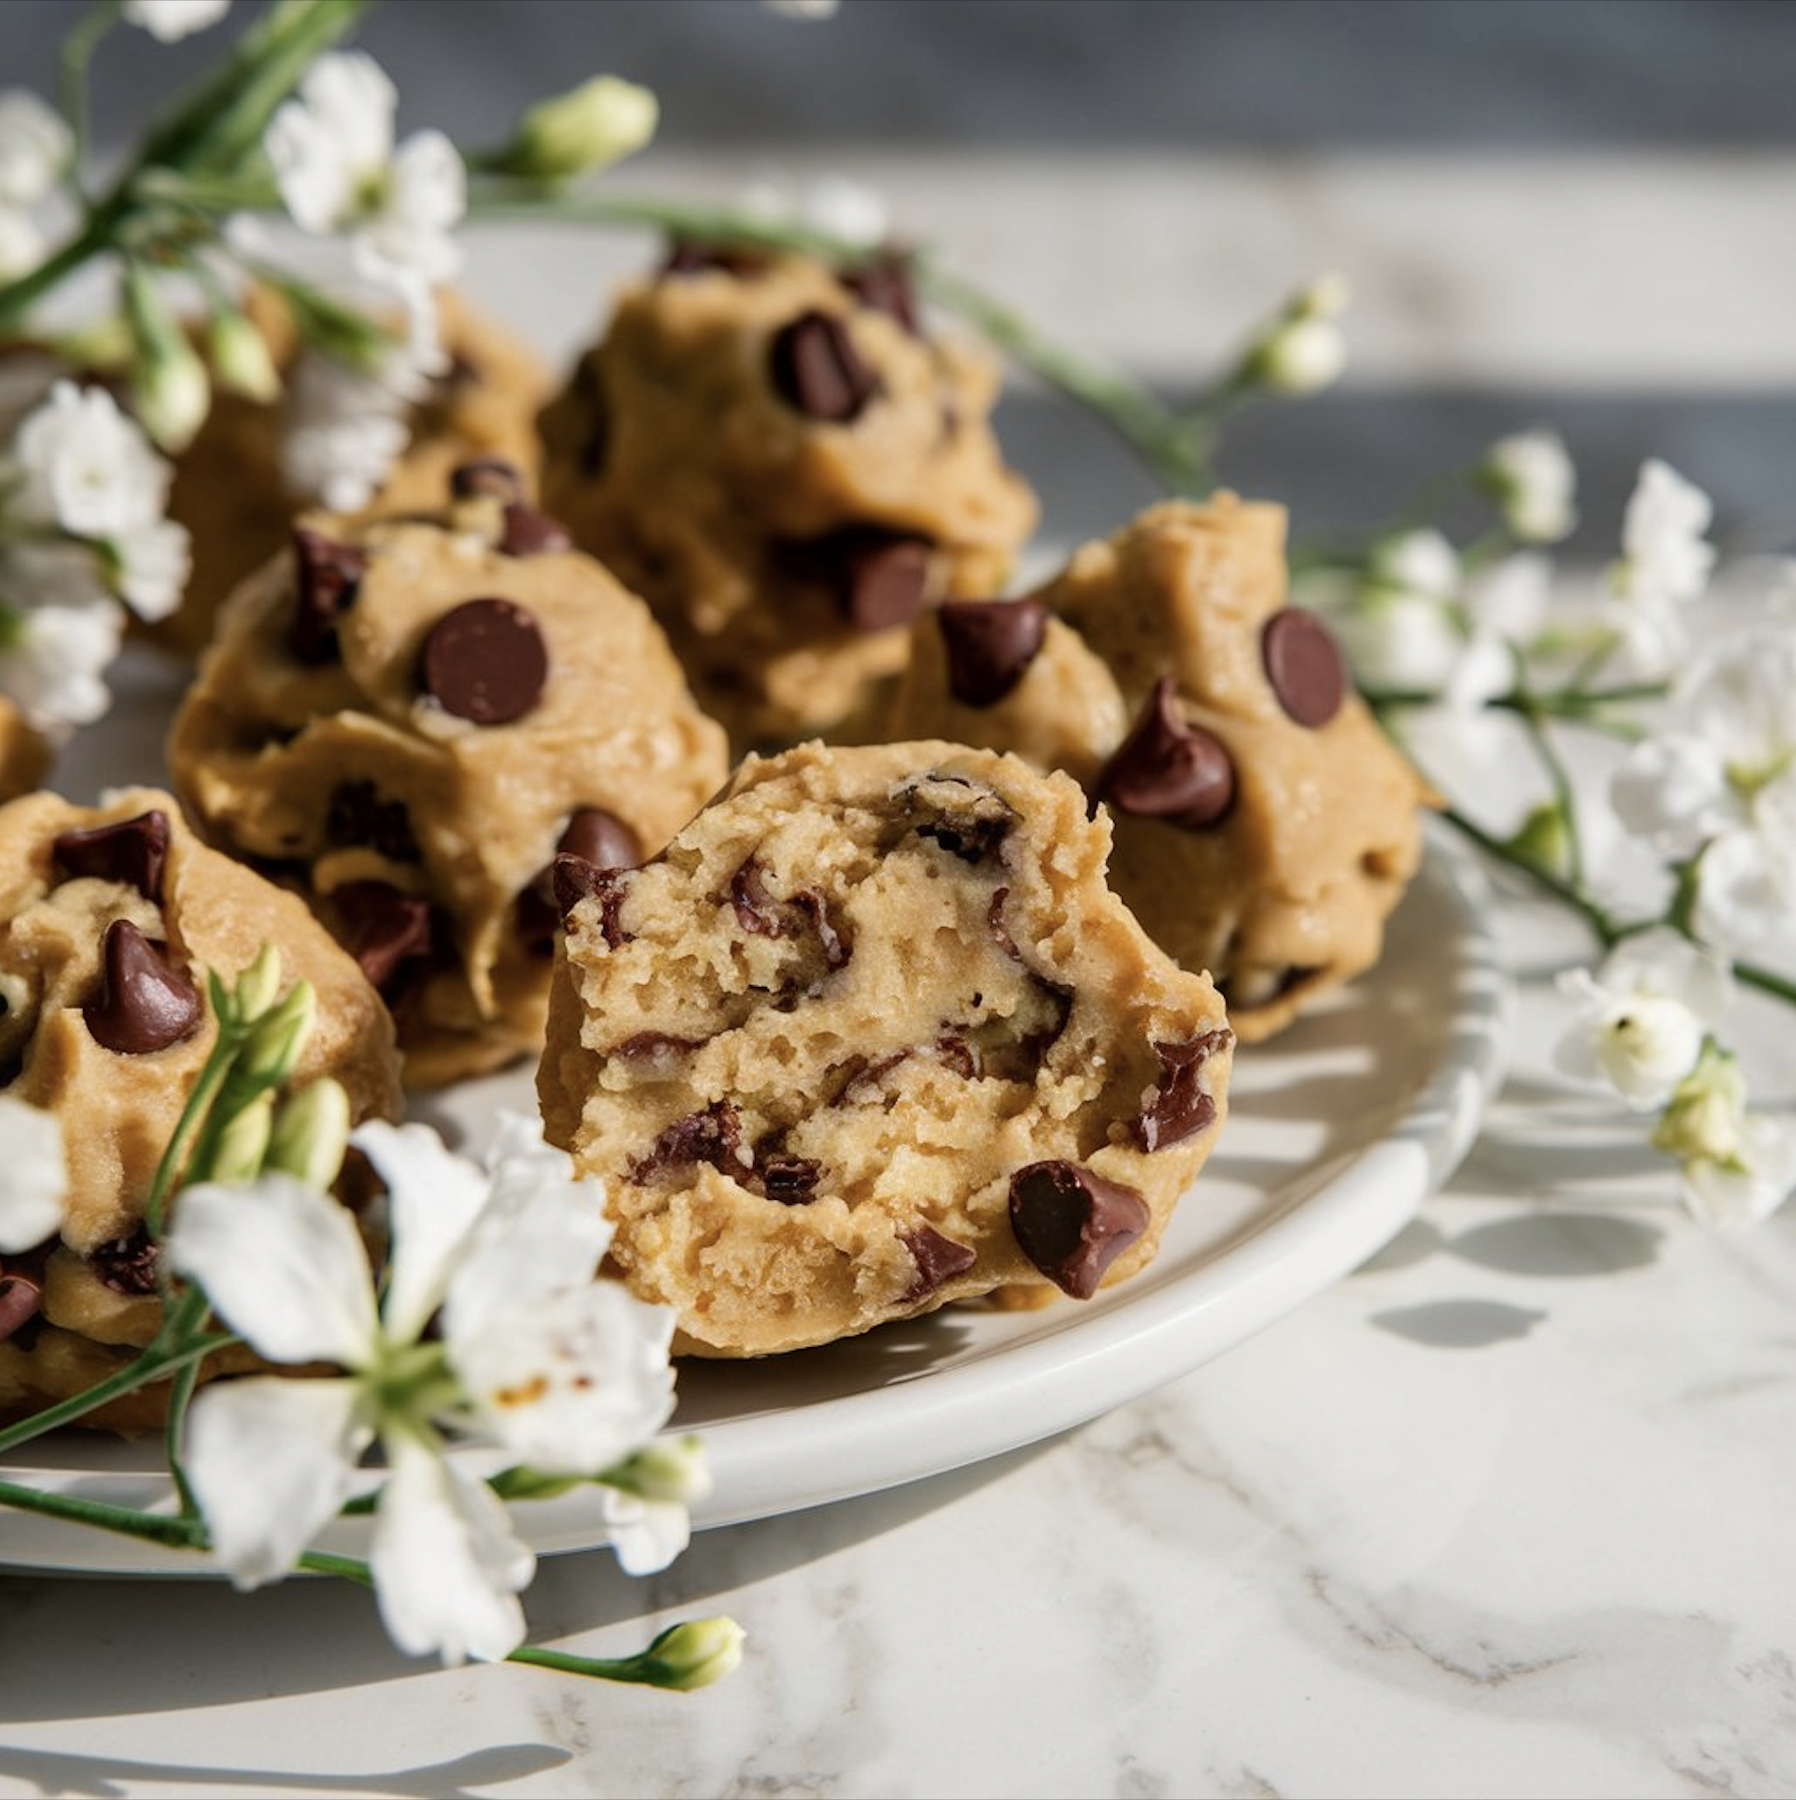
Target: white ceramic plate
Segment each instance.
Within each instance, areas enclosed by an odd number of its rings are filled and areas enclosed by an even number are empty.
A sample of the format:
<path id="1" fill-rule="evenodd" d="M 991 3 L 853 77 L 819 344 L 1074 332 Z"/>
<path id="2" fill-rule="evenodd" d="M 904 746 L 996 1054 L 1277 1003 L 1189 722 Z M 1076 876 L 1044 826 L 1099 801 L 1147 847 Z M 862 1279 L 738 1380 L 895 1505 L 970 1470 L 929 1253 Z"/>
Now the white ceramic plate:
<path id="1" fill-rule="evenodd" d="M 878 1490 L 975 1462 L 1074 1426 L 1195 1368 L 1322 1290 L 1388 1241 L 1465 1154 L 1502 1070 L 1508 1041 L 1509 995 L 1486 927 L 1483 880 L 1464 852 L 1440 832 L 1390 929 L 1387 953 L 1378 968 L 1273 1041 L 1238 1054 L 1224 1140 L 1167 1231 L 1158 1260 L 1134 1280 L 1091 1301 L 1008 1315 L 957 1307 L 832 1346 L 755 1363 L 689 1363 L 681 1369 L 679 1426 L 703 1431 L 717 1485 L 694 1519 L 701 1528 L 766 1517 Z M 67 1432 L 0 1459 L 7 1478 L 142 1506 L 167 1497 L 156 1447 Z M 0 1565 L 103 1574 L 204 1574 L 199 1559 L 35 1516 L 0 1511 Z M 527 1072 L 469 1085 L 425 1112 L 452 1134 L 479 1141 L 495 1106 L 533 1104 Z M 544 1552 L 592 1546 L 591 1502 L 577 1496 L 516 1509 L 521 1527 Z M 354 1551 L 363 1528 L 345 1521 L 330 1546 Z"/>

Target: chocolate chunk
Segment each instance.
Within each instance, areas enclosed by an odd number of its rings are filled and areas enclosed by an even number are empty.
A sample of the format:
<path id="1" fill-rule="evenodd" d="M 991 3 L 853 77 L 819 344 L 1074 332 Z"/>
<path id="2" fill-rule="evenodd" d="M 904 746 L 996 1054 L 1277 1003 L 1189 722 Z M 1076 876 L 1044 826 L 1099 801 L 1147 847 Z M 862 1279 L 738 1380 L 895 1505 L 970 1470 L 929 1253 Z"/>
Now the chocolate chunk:
<path id="1" fill-rule="evenodd" d="M 663 1168 L 676 1169 L 702 1163 L 739 1177 L 749 1172 L 741 1153 L 741 1117 L 737 1108 L 728 1101 L 718 1100 L 701 1112 L 676 1120 L 662 1131 L 648 1154 L 631 1166 L 629 1179 L 640 1182 Z"/>
<path id="2" fill-rule="evenodd" d="M 619 916 L 627 889 L 626 870 L 601 870 L 580 856 L 563 853 L 557 855 L 553 867 L 553 887 L 555 902 L 564 922 L 580 902 L 589 897 L 598 899 L 601 909 L 601 931 L 607 945 L 614 950 L 630 940 L 630 934 L 622 929 Z"/>
<path id="3" fill-rule="evenodd" d="M 869 1091 L 879 1086 L 885 1076 L 908 1060 L 911 1054 L 910 1050 L 902 1050 L 875 1061 L 855 1057 L 847 1066 L 846 1078 L 828 1104 L 832 1109 L 859 1103 Z"/>
<path id="4" fill-rule="evenodd" d="M 775 938 L 796 938 L 809 929 L 817 935 L 828 967 L 834 970 L 847 964 L 852 948 L 830 919 L 824 897 L 818 890 L 805 889 L 784 901 L 767 892 L 760 863 L 752 853 L 738 868 L 731 880 L 729 899 L 741 928 L 751 934 Z"/>
<path id="5" fill-rule="evenodd" d="M 317 665 L 333 660 L 338 654 L 337 628 L 340 617 L 355 601 L 367 566 L 365 554 L 354 546 L 333 542 L 314 530 L 301 527 L 292 533 L 296 567 L 296 600 L 288 635 L 289 648 L 300 661 Z"/>
<path id="6" fill-rule="evenodd" d="M 980 1059 L 975 1048 L 959 1035 L 950 1033 L 939 1037 L 935 1046 L 937 1056 L 944 1065 L 963 1078 L 969 1080 L 978 1078 L 981 1073 Z"/>
<path id="7" fill-rule="evenodd" d="M 44 1265 L 57 1240 L 52 1237 L 30 1251 L 0 1258 L 0 1343 L 9 1340 L 40 1313 L 44 1283 Z"/>
<path id="8" fill-rule="evenodd" d="M 844 562 L 845 577 L 838 596 L 847 620 L 858 630 L 870 633 L 908 624 L 922 608 L 927 588 L 932 544 L 922 537 L 895 536 L 879 541 L 865 540 L 850 550 Z"/>
<path id="9" fill-rule="evenodd" d="M 770 265 L 770 258 L 765 252 L 746 246 L 730 246 L 680 238 L 672 243 L 660 271 L 662 278 L 682 278 L 709 272 L 725 272 L 739 279 L 751 278 L 764 272 Z"/>
<path id="10" fill-rule="evenodd" d="M 792 321 L 775 334 L 769 352 L 769 376 L 778 395 L 808 417 L 822 422 L 845 423 L 855 419 L 880 387 L 877 376 L 858 353 L 844 321 L 828 313 L 811 310 Z"/>
<path id="11" fill-rule="evenodd" d="M 859 267 L 843 271 L 840 276 L 842 283 L 863 305 L 888 315 L 913 335 L 921 335 L 917 304 L 909 257 L 901 252 L 889 252 Z"/>
<path id="12" fill-rule="evenodd" d="M 852 944 L 837 928 L 829 916 L 824 896 L 815 889 L 804 889 L 793 896 L 792 905 L 803 910 L 808 916 L 822 948 L 827 966 L 834 971 L 846 965 L 852 953 Z"/>
<path id="13" fill-rule="evenodd" d="M 787 1206 L 808 1204 L 814 1200 L 821 1177 L 821 1167 L 816 1161 L 764 1144 L 756 1147 L 754 1173 L 764 1198 Z"/>
<path id="14" fill-rule="evenodd" d="M 1029 598 L 1016 601 L 949 601 L 940 606 L 937 617 L 947 657 L 949 685 L 954 698 L 964 705 L 981 708 L 995 704 L 1016 687 L 1044 642 L 1047 613 L 1039 599 Z"/>
<path id="15" fill-rule="evenodd" d="M 544 553 L 567 551 L 572 548 L 572 537 L 566 527 L 548 515 L 520 502 L 513 502 L 505 506 L 503 531 L 497 547 L 502 554 L 514 557 L 523 557 Z"/>
<path id="16" fill-rule="evenodd" d="M 541 630 L 531 612 L 512 602 L 494 597 L 463 602 L 440 619 L 426 637 L 420 661 L 420 684 L 447 712 L 480 725 L 505 724 L 524 716 L 538 704 L 548 675 L 548 654 Z"/>
<path id="17" fill-rule="evenodd" d="M 944 1236 L 925 1224 L 912 1231 L 899 1234 L 900 1240 L 910 1252 L 916 1264 L 916 1275 L 911 1285 L 900 1298 L 905 1302 L 920 1300 L 936 1290 L 947 1280 L 971 1268 L 978 1258 L 974 1249 Z"/>
<path id="18" fill-rule="evenodd" d="M 1146 1152 L 1153 1153 L 1169 1147 L 1209 1127 L 1217 1112 L 1215 1100 L 1198 1086 L 1202 1070 L 1210 1058 L 1233 1040 L 1233 1033 L 1224 1026 L 1183 1041 L 1152 1045 L 1161 1063 L 1161 1080 L 1144 1094 L 1141 1109 L 1135 1123 L 1137 1138 Z"/>
<path id="19" fill-rule="evenodd" d="M 1296 722 L 1308 728 L 1320 728 L 1336 715 L 1345 697 L 1347 681 L 1343 659 L 1329 630 L 1314 614 L 1299 608 L 1285 608 L 1268 619 L 1261 634 L 1262 658 L 1267 678 L 1283 710 Z"/>
<path id="20" fill-rule="evenodd" d="M 1075 1299 L 1089 1299 L 1114 1259 L 1146 1233 L 1152 1217 L 1137 1190 L 1107 1180 L 1072 1162 L 1051 1159 L 1019 1170 L 1010 1182 L 1009 1210 L 1013 1234 L 1025 1257 L 1060 1289 Z"/>
<path id="21" fill-rule="evenodd" d="M 994 890 L 988 909 L 987 922 L 989 932 L 1000 948 L 1009 958 L 1027 967 L 1003 917 L 1004 908 L 1010 889 L 1006 886 Z"/>
<path id="22" fill-rule="evenodd" d="M 1171 677 L 1160 678 L 1134 727 L 1100 775 L 1096 793 L 1121 813 L 1154 818 L 1196 830 L 1216 823 L 1228 813 L 1234 798 L 1234 770 L 1227 751 L 1212 733 L 1183 719 Z"/>
<path id="23" fill-rule="evenodd" d="M 636 832 L 626 822 L 607 810 L 599 807 L 582 807 L 573 813 L 557 845 L 558 852 L 577 856 L 601 870 L 636 868 L 643 860 L 642 846 Z"/>
<path id="24" fill-rule="evenodd" d="M 408 809 L 402 801 L 383 800 L 374 781 L 354 781 L 340 784 L 331 797 L 324 828 L 327 841 L 334 846 L 368 846 L 388 860 L 405 863 L 418 863 L 421 854 L 410 824 Z"/>
<path id="25" fill-rule="evenodd" d="M 90 1265 L 98 1279 L 111 1290 L 125 1296 L 138 1297 L 155 1294 L 161 1247 L 150 1238 L 146 1229 L 140 1225 L 134 1232 L 97 1247 L 89 1257 Z"/>
<path id="26" fill-rule="evenodd" d="M 915 826 L 916 835 L 935 843 L 946 852 L 971 865 L 982 863 L 1005 839 L 1014 821 L 1014 812 L 993 793 L 989 799 L 995 806 L 977 800 L 957 815 L 939 811 L 934 817 L 926 817 Z"/>
<path id="27" fill-rule="evenodd" d="M 393 998 L 413 964 L 430 959 L 436 948 L 436 934 L 429 901 L 376 880 L 346 884 L 331 895 L 343 924 L 346 942 L 368 981 L 387 998 Z"/>
<path id="28" fill-rule="evenodd" d="M 165 947 L 152 942 L 134 924 L 120 918 L 109 925 L 104 936 L 100 995 L 82 1011 L 88 1030 L 98 1044 L 118 1054 L 137 1055 L 158 1052 L 189 1036 L 199 1026 L 203 1010 L 198 992 L 185 972 L 174 967 L 163 954 Z"/>
<path id="29" fill-rule="evenodd" d="M 522 473 L 514 463 L 500 457 L 482 457 L 458 465 L 450 474 L 450 493 L 459 500 L 484 495 L 508 502 L 522 501 L 525 489 Z"/>
<path id="30" fill-rule="evenodd" d="M 52 849 L 55 866 L 65 878 L 98 878 L 134 887 L 149 903 L 160 906 L 170 833 L 167 815 L 156 809 L 118 823 L 62 833 L 54 839 Z"/>
<path id="31" fill-rule="evenodd" d="M 655 1031 L 645 1031 L 633 1035 L 617 1044 L 612 1053 L 628 1060 L 642 1060 L 657 1061 L 688 1053 L 701 1047 L 706 1039 L 692 1039 Z"/>

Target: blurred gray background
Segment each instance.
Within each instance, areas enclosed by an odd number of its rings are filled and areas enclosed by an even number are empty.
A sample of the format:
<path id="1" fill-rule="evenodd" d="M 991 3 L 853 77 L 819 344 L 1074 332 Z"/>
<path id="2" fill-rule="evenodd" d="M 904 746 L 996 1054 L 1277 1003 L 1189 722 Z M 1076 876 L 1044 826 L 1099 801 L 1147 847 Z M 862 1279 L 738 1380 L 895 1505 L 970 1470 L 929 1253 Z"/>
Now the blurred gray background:
<path id="1" fill-rule="evenodd" d="M 626 179 L 730 196 L 763 167 L 882 172 L 905 188 L 904 229 L 945 235 L 985 282 L 1173 388 L 1198 378 L 1261 305 L 1321 265 L 1344 266 L 1362 297 L 1352 319 L 1357 358 L 1342 390 L 1309 403 L 1258 408 L 1232 434 L 1223 472 L 1239 486 L 1288 498 L 1301 522 L 1322 526 L 1392 513 L 1425 478 L 1505 430 L 1549 419 L 1570 439 L 1584 475 L 1586 548 L 1604 555 L 1640 457 L 1658 452 L 1717 494 L 1724 528 L 1749 546 L 1778 541 L 1788 527 L 1796 420 L 1796 11 L 1790 0 L 845 0 L 833 21 L 799 23 L 749 0 L 386 0 L 358 34 L 401 85 L 404 125 L 438 124 L 469 145 L 499 140 L 524 104 L 604 68 L 650 84 L 663 100 L 663 141 Z M 1150 491 L 1123 455 L 1055 401 L 1023 392 L 1008 400 L 1001 424 L 1010 452 L 1048 491 L 1059 537 L 1106 528 Z M 116 144 L 219 47 L 224 27 L 168 49 L 122 32 L 106 43 L 95 74 L 97 136 Z M 76 0 L 7 0 L 0 8 L 0 81 L 47 88 Z M 1089 195 L 1055 204 L 1085 160 L 1111 175 L 1113 193 L 1176 195 L 1178 204 L 1123 211 Z M 1188 311 L 1190 356 L 1179 358 L 1149 326 Z M 1595 171 L 1587 221 L 1577 185 Z M 1517 222 L 1552 215 L 1534 237 Z"/>

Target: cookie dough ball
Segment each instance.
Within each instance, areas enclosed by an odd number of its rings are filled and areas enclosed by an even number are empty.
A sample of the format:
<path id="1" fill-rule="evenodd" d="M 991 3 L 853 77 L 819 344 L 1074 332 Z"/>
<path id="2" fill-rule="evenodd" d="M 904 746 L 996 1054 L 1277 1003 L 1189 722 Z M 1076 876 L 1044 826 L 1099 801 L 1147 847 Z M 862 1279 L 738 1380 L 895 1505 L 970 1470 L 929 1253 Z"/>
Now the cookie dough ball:
<path id="1" fill-rule="evenodd" d="M 51 1113 L 60 1123 L 68 1172 L 67 1213 L 59 1238 L 0 1265 L 0 1416 L 29 1412 L 105 1379 L 152 1338 L 161 1320 L 155 1249 L 141 1222 L 158 1163 L 216 1037 L 204 972 L 232 981 L 270 943 L 279 949 L 285 981 L 310 981 L 317 998 L 316 1021 L 294 1073 L 296 1085 L 329 1075 L 345 1086 L 355 1118 L 396 1115 L 401 1097 L 391 1021 L 359 969 L 294 897 L 196 841 L 169 795 L 129 789 L 92 810 L 41 792 L 0 808 L 0 1092 Z M 152 1388 L 115 1404 L 88 1422 L 134 1429 L 155 1424 L 167 1396 Z"/>
<path id="2" fill-rule="evenodd" d="M 1171 502 L 1149 509 L 1111 540 L 1087 545 L 1040 595 L 1023 602 L 960 608 L 919 624 L 915 670 L 891 724 L 894 736 L 929 730 L 1019 753 L 1074 774 L 1116 818 L 1112 881 L 1155 941 L 1187 967 L 1210 970 L 1228 997 L 1231 1021 L 1244 1040 L 1260 1039 L 1285 1025 L 1312 997 L 1369 967 L 1381 953 L 1383 924 L 1419 861 L 1422 784 L 1348 686 L 1341 660 L 1325 628 L 1311 614 L 1285 606 L 1284 509 L 1222 494 L 1205 505 Z"/>
<path id="3" fill-rule="evenodd" d="M 51 745 L 45 737 L 31 726 L 15 703 L 0 693 L 0 803 L 19 797 L 39 785 L 47 773 L 53 759 Z"/>
<path id="4" fill-rule="evenodd" d="M 554 934 L 545 874 L 560 849 L 607 865 L 629 865 L 656 850 L 717 790 L 727 772 L 723 732 L 695 708 L 673 655 L 644 605 L 521 498 L 517 471 L 482 462 L 457 473 L 463 498 L 431 517 L 353 524 L 318 514 L 233 599 L 172 733 L 170 756 L 176 784 L 208 837 L 298 887 L 395 1008 L 408 1082 L 434 1086 L 540 1050 Z"/>
<path id="5" fill-rule="evenodd" d="M 545 504 L 656 608 L 704 703 L 742 744 L 782 742 L 847 721 L 904 661 L 909 619 L 942 596 L 995 592 L 1036 517 L 1033 496 L 1004 464 L 986 420 L 998 390 L 995 365 L 968 346 L 922 332 L 902 262 L 889 261 L 843 275 L 808 259 L 678 253 L 658 278 L 626 290 L 608 332 L 543 416 Z"/>
<path id="6" fill-rule="evenodd" d="M 1225 1112 L 1232 1039 L 1210 980 L 1180 970 L 1152 945 L 1104 882 L 1110 832 L 1068 778 L 1038 775 L 1018 759 L 928 742 L 845 750 L 811 745 L 742 766 L 730 788 L 647 867 L 602 873 L 566 857 L 556 867 L 567 923 L 539 1086 L 548 1135 L 605 1182 L 618 1229 L 611 1251 L 637 1293 L 678 1309 L 680 1348 L 709 1356 L 755 1355 L 822 1343 L 997 1289 L 1059 1290 L 1081 1300 L 1148 1263 L 1176 1201 L 1207 1157 Z"/>
<path id="7" fill-rule="evenodd" d="M 255 297 L 254 316 L 275 350 L 288 390 L 270 404 L 216 390 L 209 416 L 189 448 L 176 457 L 168 510 L 191 533 L 193 566 L 182 607 L 149 633 L 170 648 L 195 656 L 209 642 L 219 610 L 234 587 L 286 544 L 295 514 L 316 499 L 294 487 L 283 459 L 287 436 L 307 403 L 300 345 L 277 299 L 264 293 Z M 534 418 L 549 390 L 548 374 L 531 347 L 446 289 L 438 297 L 439 329 L 449 368 L 409 414 L 409 444 L 366 510 L 369 516 L 387 516 L 436 506 L 452 468 L 481 457 L 498 457 L 533 475 L 538 455 Z"/>

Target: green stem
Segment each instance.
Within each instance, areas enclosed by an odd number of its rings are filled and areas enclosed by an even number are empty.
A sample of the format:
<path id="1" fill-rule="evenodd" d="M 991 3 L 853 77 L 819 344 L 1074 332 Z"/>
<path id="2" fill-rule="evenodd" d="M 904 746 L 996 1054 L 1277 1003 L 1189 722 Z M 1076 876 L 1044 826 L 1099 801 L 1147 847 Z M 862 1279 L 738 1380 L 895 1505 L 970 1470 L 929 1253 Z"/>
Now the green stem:
<path id="1" fill-rule="evenodd" d="M 599 1659 L 582 1657 L 541 1647 L 525 1645 L 510 1653 L 506 1661 L 568 1674 L 620 1683 L 674 1688 L 676 1671 L 650 1650 L 620 1659 Z"/>
<path id="2" fill-rule="evenodd" d="M 1525 691 L 1519 694 L 1517 709 L 1537 758 L 1549 780 L 1560 815 L 1565 824 L 1570 883 L 1577 889 L 1582 890 L 1585 873 L 1576 799 L 1570 775 L 1547 730 L 1547 715 Z"/>
<path id="3" fill-rule="evenodd" d="M 209 1542 L 203 1523 L 196 1518 L 154 1515 L 118 1505 L 77 1496 L 42 1491 L 26 1485 L 0 1480 L 0 1504 L 17 1510 L 37 1513 L 179 1549 L 204 1550 Z"/>
<path id="4" fill-rule="evenodd" d="M 86 82 L 91 59 L 101 39 L 112 29 L 121 12 L 121 0 L 105 0 L 74 25 L 63 41 L 59 57 L 58 80 L 59 105 L 73 138 L 72 167 L 78 186 L 87 152 L 88 128 Z"/>
<path id="5" fill-rule="evenodd" d="M 146 1228 L 154 1239 L 162 1238 L 167 1201 L 195 1143 L 208 1122 L 213 1105 L 230 1074 L 232 1064 L 242 1041 L 242 1033 L 233 1030 L 226 1018 L 217 1019 L 218 1034 L 212 1050 L 196 1082 L 156 1170 L 144 1213 Z"/>
<path id="6" fill-rule="evenodd" d="M 230 1333 L 213 1333 L 164 1350 L 159 1342 L 151 1345 L 119 1371 L 94 1386 L 0 1430 L 0 1452 L 4 1452 L 77 1420 L 107 1403 L 153 1383 L 210 1354 L 242 1341 Z"/>

